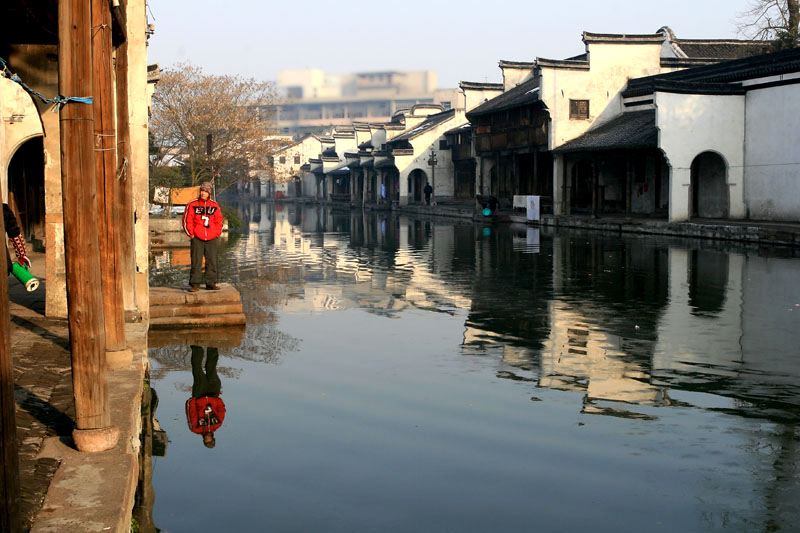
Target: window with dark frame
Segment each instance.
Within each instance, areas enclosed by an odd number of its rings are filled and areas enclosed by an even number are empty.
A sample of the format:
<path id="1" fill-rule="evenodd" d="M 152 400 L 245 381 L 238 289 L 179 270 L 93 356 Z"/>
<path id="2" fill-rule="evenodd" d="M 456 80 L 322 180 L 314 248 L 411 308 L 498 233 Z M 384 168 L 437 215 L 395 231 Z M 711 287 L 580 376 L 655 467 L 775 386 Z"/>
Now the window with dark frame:
<path id="1" fill-rule="evenodd" d="M 442 150 L 448 149 L 449 147 L 447 140 L 440 140 L 439 143 L 439 149 Z"/>
<path id="2" fill-rule="evenodd" d="M 570 99 L 570 119 L 582 120 L 589 119 L 589 100 L 574 100 Z"/>
<path id="3" fill-rule="evenodd" d="M 298 154 L 297 153 L 294 157 L 294 164 L 300 164 L 301 160 L 301 156 Z"/>
<path id="4" fill-rule="evenodd" d="M 281 164 L 285 164 L 286 162 L 286 157 L 284 156 L 280 156 L 279 161 Z"/>

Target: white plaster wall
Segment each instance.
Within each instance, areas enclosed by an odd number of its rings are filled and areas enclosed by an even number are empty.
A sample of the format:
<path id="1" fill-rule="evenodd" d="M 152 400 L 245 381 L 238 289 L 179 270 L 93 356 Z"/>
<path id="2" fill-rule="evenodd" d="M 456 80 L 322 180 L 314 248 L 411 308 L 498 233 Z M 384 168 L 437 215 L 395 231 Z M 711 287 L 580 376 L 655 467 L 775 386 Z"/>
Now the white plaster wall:
<path id="1" fill-rule="evenodd" d="M 501 69 L 503 76 L 504 91 L 507 91 L 526 81 L 527 81 L 533 77 L 533 69 L 529 68 L 507 67 L 501 67 Z"/>
<path id="2" fill-rule="evenodd" d="M 589 54 L 590 70 L 545 67 L 541 68 L 541 98 L 549 109 L 551 120 L 549 146 L 551 150 L 583 134 L 595 121 L 604 122 L 622 113 L 622 104 L 619 94 L 630 79 L 660 73 L 660 43 L 644 44 L 591 43 L 586 47 Z M 571 100 L 589 100 L 590 119 L 586 120 L 569 120 L 569 102 Z"/>
<path id="3" fill-rule="evenodd" d="M 0 189 L 3 199 L 7 202 L 8 189 L 7 179 L 8 165 L 17 149 L 26 141 L 34 137 L 44 135 L 44 130 L 38 111 L 29 94 L 23 90 L 20 85 L 6 78 L 0 78 L 0 116 L 2 120 L 0 126 L 4 131 L 4 138 L 0 144 Z M 14 114 L 24 116 L 17 122 L 11 123 L 9 119 Z"/>
<path id="4" fill-rule="evenodd" d="M 760 220 L 799 221 L 800 215 L 800 84 L 789 85 L 749 91 L 746 96 L 744 195 L 750 218 Z"/>
<path id="5" fill-rule="evenodd" d="M 687 221 L 690 215 L 689 196 L 692 163 L 696 156 L 706 151 L 717 152 L 725 161 L 728 172 L 727 180 L 729 189 L 729 219 L 745 218 L 745 208 L 743 199 L 744 127 L 745 97 L 740 95 L 686 95 L 657 92 L 655 96 L 656 113 L 656 125 L 659 131 L 659 147 L 664 152 L 670 171 L 669 221 Z"/>
<path id="6" fill-rule="evenodd" d="M 395 156 L 395 164 L 400 173 L 400 192 L 401 204 L 408 203 L 408 177 L 416 168 L 424 171 L 434 189 L 433 197 L 452 197 L 454 193 L 454 166 L 452 160 L 452 152 L 449 148 L 442 151 L 439 147 L 439 141 L 443 139 L 444 132 L 467 123 L 465 112 L 457 109 L 452 119 L 439 124 L 434 128 L 410 140 L 414 150 L 413 156 Z M 437 164 L 433 181 L 432 178 L 431 166 L 427 163 L 431 153 L 432 147 L 437 158 Z"/>
<path id="7" fill-rule="evenodd" d="M 471 111 L 471 110 L 503 93 L 503 90 L 487 90 L 463 89 L 464 106 L 466 111 Z"/>

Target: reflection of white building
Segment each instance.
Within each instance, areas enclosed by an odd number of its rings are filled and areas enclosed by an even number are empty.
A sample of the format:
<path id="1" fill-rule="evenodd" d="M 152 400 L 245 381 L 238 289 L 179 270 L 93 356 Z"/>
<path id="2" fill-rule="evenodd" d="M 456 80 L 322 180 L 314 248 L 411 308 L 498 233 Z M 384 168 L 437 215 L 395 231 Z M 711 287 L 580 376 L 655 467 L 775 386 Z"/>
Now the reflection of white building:
<path id="1" fill-rule="evenodd" d="M 541 356 L 540 386 L 562 390 L 574 390 L 585 391 L 588 400 L 602 400 L 617 401 L 643 405 L 661 404 L 665 398 L 664 390 L 649 384 L 649 374 L 623 346 L 624 338 L 604 332 L 601 325 L 593 324 L 579 311 L 561 302 L 553 301 L 550 305 L 551 334 L 546 347 Z"/>
<path id="2" fill-rule="evenodd" d="M 393 268 L 379 267 L 351 246 L 349 235 L 323 230 L 333 226 L 333 218 L 319 209 L 305 209 L 300 226 L 291 224 L 289 209 L 279 210 L 260 204 L 262 212 L 258 226 L 268 220 L 271 242 L 264 242 L 263 233 L 251 231 L 243 256 L 253 259 L 264 253 L 263 246 L 271 244 L 269 253 L 278 255 L 283 263 L 303 270 L 316 269 L 325 282 L 316 283 L 313 276 L 309 276 L 302 289 L 294 292 L 294 296 L 303 295 L 298 301 L 290 300 L 285 309 L 292 311 L 307 310 L 342 310 L 356 307 L 383 312 L 395 313 L 411 307 L 451 311 L 458 309 L 469 309 L 472 301 L 432 271 L 433 262 L 449 261 L 453 258 L 453 226 L 436 226 L 427 247 L 421 250 L 413 249 L 409 242 L 409 221 L 405 218 L 400 220 L 398 248 L 394 253 Z M 350 220 L 354 226 L 359 222 L 377 226 L 365 229 L 371 235 L 384 235 L 383 219 L 368 216 L 362 221 L 355 217 Z M 331 220 L 319 220 L 320 216 Z M 341 283 L 330 282 L 341 279 Z"/>
<path id="3" fill-rule="evenodd" d="M 653 358 L 653 368 L 661 372 L 708 372 L 723 376 L 732 376 L 742 356 L 741 338 L 742 334 L 742 279 L 745 257 L 740 254 L 679 248 L 669 248 L 669 300 L 658 326 L 658 339 Z"/>

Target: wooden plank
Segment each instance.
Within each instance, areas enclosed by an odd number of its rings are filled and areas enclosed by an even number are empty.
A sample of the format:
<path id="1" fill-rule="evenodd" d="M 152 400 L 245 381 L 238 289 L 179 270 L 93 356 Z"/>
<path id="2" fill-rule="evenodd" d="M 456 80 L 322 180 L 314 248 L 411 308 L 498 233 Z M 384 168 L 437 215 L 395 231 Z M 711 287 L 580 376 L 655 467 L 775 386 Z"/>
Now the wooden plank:
<path id="1" fill-rule="evenodd" d="M 18 453 L 16 437 L 16 428 L 14 386 L 10 345 L 10 331 L 8 281 L 7 275 L 0 275 L 0 531 L 19 532 L 21 524 L 19 504 L 20 492 Z M 0 272 L 7 272 L 6 254 L 4 250 L 0 250 Z M 6 237 L 3 217 L 0 215 L 0 239 L 6 247 Z"/>
<path id="2" fill-rule="evenodd" d="M 133 181 L 131 171 L 131 160 L 128 70 L 128 44 L 127 40 L 117 48 L 115 67 L 116 71 L 117 135 L 117 174 L 116 178 L 119 183 L 119 208 L 118 231 L 120 246 L 120 268 L 123 298 L 123 309 L 128 310 L 136 310 L 135 299 L 135 261 Z"/>
<path id="3" fill-rule="evenodd" d="M 77 429 L 103 428 L 110 426 L 106 377 L 105 337 L 101 283 L 98 226 L 97 183 L 95 176 L 93 105 L 70 103 L 60 109 L 61 164 L 69 327 Z M 91 4 L 89 0 L 60 0 L 59 5 L 59 94 L 78 96 L 92 96 L 91 25 Z"/>

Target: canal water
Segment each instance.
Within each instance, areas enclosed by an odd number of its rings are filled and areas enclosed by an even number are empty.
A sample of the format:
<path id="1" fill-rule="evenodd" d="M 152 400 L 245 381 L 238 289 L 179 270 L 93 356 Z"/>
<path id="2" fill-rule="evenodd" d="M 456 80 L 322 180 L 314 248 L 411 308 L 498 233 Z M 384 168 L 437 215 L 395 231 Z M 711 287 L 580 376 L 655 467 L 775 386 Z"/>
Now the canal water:
<path id="1" fill-rule="evenodd" d="M 761 249 L 733 243 L 485 224 L 289 205 L 245 205 L 245 234 L 231 237 L 220 253 L 223 276 L 241 290 L 248 321 L 246 331 L 198 331 L 194 335 L 151 338 L 154 437 L 145 461 L 137 520 L 165 531 L 615 531 L 797 530 L 800 514 L 800 254 L 787 249 Z M 209 390 L 224 401 L 225 411 L 210 448 L 187 424 L 186 401 Z M 153 283 L 186 283 L 188 258 L 179 253 L 155 257 Z"/>

